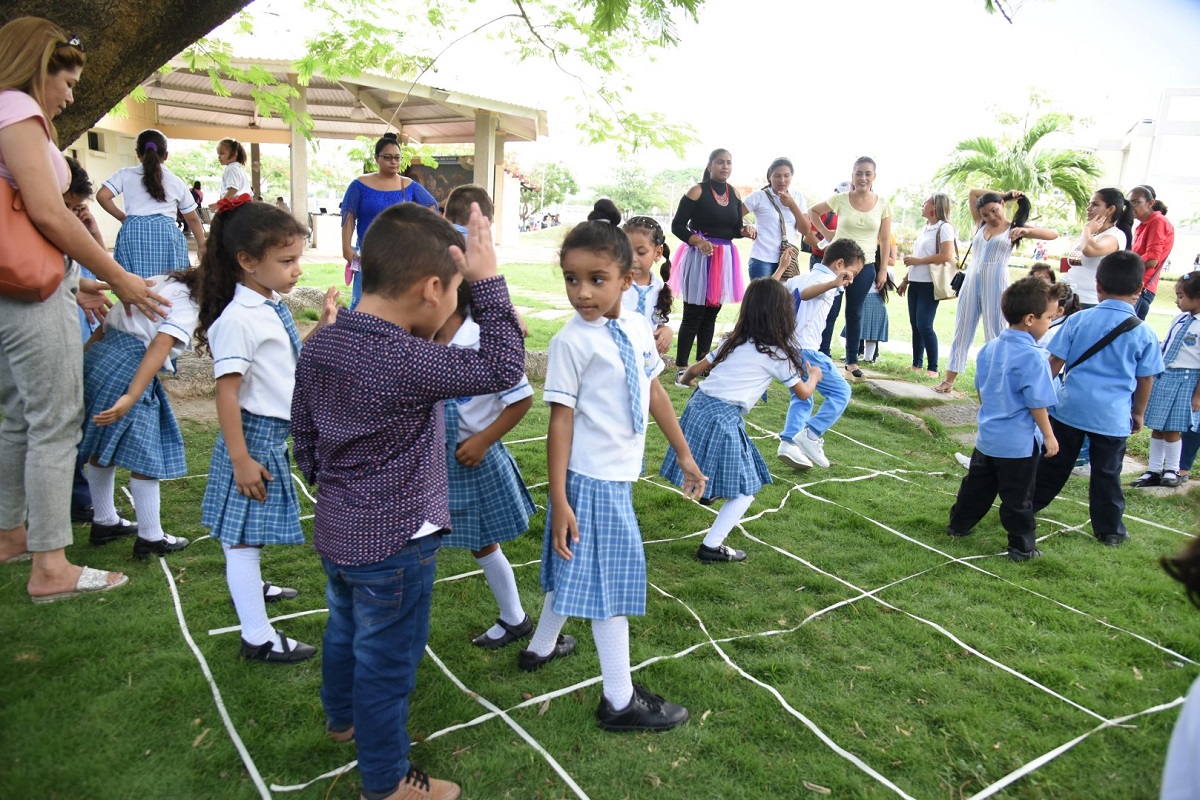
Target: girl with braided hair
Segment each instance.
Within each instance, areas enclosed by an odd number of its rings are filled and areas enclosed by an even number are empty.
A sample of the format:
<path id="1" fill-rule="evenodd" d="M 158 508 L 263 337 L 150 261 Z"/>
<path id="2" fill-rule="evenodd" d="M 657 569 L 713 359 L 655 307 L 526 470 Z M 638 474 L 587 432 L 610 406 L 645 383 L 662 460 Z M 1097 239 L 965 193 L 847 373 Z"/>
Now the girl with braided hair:
<path id="1" fill-rule="evenodd" d="M 637 216 L 628 220 L 623 227 L 633 249 L 633 283 L 623 294 L 622 303 L 625 308 L 646 317 L 654 331 L 656 347 L 660 355 L 666 354 L 673 339 L 673 332 L 668 323 L 673 304 L 673 294 L 666 282 L 671 278 L 670 252 L 665 242 L 665 233 L 657 221 L 647 216 Z M 654 262 L 662 259 L 659 276 L 653 273 Z"/>

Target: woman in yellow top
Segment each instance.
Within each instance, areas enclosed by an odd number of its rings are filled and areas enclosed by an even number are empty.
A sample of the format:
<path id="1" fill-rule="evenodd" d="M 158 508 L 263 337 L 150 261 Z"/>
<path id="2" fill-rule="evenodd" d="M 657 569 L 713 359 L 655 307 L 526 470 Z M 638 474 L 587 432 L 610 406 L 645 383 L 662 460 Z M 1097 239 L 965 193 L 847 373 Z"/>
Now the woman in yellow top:
<path id="1" fill-rule="evenodd" d="M 876 270 L 880 252 L 886 257 L 891 251 L 891 205 L 872 191 L 877 166 L 871 157 L 861 157 L 854 163 L 849 194 L 835 194 L 826 201 L 815 205 L 809 211 L 811 221 L 827 240 L 851 239 L 857 242 L 871 261 L 865 265 L 852 284 L 845 288 L 846 306 L 846 344 L 845 367 L 855 377 L 862 377 L 862 372 L 858 367 L 858 353 L 861 335 L 863 305 L 872 283 L 880 290 L 887 280 L 887 267 Z M 820 351 L 832 357 L 830 352 L 833 330 L 841 308 L 840 294 L 829 311 Z M 831 210 L 838 215 L 837 231 L 830 231 L 821 220 Z"/>

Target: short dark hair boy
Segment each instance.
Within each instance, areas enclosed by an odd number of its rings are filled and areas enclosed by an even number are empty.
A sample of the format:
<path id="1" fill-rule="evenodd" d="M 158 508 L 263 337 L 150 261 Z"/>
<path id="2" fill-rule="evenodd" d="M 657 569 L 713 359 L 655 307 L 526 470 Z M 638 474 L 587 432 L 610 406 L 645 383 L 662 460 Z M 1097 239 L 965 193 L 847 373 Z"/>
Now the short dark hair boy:
<path id="1" fill-rule="evenodd" d="M 1019 324 L 1029 313 L 1040 318 L 1053 298 L 1057 302 L 1058 291 L 1054 286 L 1035 276 L 1031 276 L 1019 280 L 1010 285 L 1001 295 L 1001 311 L 1007 323 L 1011 326 Z"/>
<path id="2" fill-rule="evenodd" d="M 449 251 L 450 247 L 464 248 L 463 235 L 437 213 L 415 203 L 400 203 L 380 213 L 370 226 L 363 240 L 361 258 L 363 294 L 375 294 L 389 299 L 397 297 L 419 280 L 431 275 L 439 277 L 444 285 L 459 271 Z"/>
<path id="3" fill-rule="evenodd" d="M 444 214 L 445 218 L 454 225 L 465 226 L 470 216 L 471 204 L 476 203 L 484 217 L 490 221 L 494 220 L 494 207 L 492 201 L 485 188 L 474 184 L 465 184 L 456 187 L 451 191 L 445 203 Z"/>
<path id="4" fill-rule="evenodd" d="M 834 264 L 837 260 L 841 260 L 848 266 L 858 262 L 865 263 L 865 256 L 861 247 L 853 239 L 840 239 L 834 241 L 825 248 L 822 263 L 827 266 Z"/>

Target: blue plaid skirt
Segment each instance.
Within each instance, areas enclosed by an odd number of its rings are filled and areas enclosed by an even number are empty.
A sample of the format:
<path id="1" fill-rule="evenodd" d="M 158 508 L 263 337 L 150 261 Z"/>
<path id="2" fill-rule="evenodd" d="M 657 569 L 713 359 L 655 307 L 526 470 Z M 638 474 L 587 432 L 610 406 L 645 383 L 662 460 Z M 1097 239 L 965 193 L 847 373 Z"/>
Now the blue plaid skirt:
<path id="1" fill-rule="evenodd" d="M 773 483 L 767 465 L 745 430 L 743 416 L 739 406 L 709 396 L 697 389 L 691 396 L 679 422 L 692 454 L 703 475 L 708 477 L 704 498 L 731 498 L 740 495 L 754 495 L 766 484 Z M 681 487 L 684 478 L 673 447 L 669 447 L 659 474 Z"/>
<path id="2" fill-rule="evenodd" d="M 1154 381 L 1150 398 L 1144 416 L 1144 426 L 1153 431 L 1187 431 L 1195 427 L 1196 421 L 1191 408 L 1191 399 L 1200 376 L 1200 369 L 1173 369 L 1161 373 Z"/>
<path id="3" fill-rule="evenodd" d="M 157 214 L 142 216 L 127 216 L 118 233 L 114 250 L 114 259 L 129 272 L 144 278 L 150 278 L 176 270 L 189 268 L 190 260 L 186 240 L 174 220 Z"/>
<path id="4" fill-rule="evenodd" d="M 551 539 L 551 513 L 547 511 L 541 570 L 541 584 L 544 592 L 555 592 L 553 611 L 561 615 L 593 619 L 605 619 L 615 616 L 641 616 L 645 614 L 646 569 L 643 545 L 632 503 L 632 484 L 627 482 L 603 481 L 567 471 L 567 499 L 576 517 L 580 538 L 578 542 L 567 541 L 573 556 L 568 562 L 554 552 Z"/>
<path id="5" fill-rule="evenodd" d="M 878 293 L 869 293 L 865 298 L 862 309 L 861 326 L 861 340 L 885 342 L 889 340 L 889 322 L 886 307 Z M 846 330 L 843 326 L 840 336 L 845 339 Z"/>
<path id="6" fill-rule="evenodd" d="M 512 540 L 528 530 L 529 520 L 537 511 L 531 497 L 525 486 L 515 461 L 502 442 L 496 442 L 487 451 L 479 467 L 465 467 L 454 458 L 455 444 L 449 445 L 447 462 L 451 532 L 442 538 L 442 547 L 459 547 L 477 551 L 488 545 Z"/>
<path id="7" fill-rule="evenodd" d="M 95 415 L 113 406 L 127 391 L 146 351 L 142 342 L 132 335 L 106 328 L 104 337 L 91 345 L 84 355 L 84 390 L 85 418 L 79 452 L 85 457 L 96 456 L 102 466 L 118 466 L 148 477 L 159 479 L 177 478 L 187 474 L 183 439 L 164 388 L 156 376 L 125 416 L 110 426 L 99 427 L 92 420 Z"/>
<path id="8" fill-rule="evenodd" d="M 305 540 L 299 521 L 300 511 L 298 493 L 292 478 L 287 440 L 291 421 L 257 415 L 241 410 L 241 421 L 250 456 L 265 467 L 275 480 L 265 483 L 267 494 L 266 503 L 261 503 L 238 493 L 232 465 L 223 434 L 218 436 L 212 455 L 207 485 L 201 508 L 201 524 L 211 530 L 211 536 L 224 544 L 257 546 L 268 545 L 303 544 Z"/>

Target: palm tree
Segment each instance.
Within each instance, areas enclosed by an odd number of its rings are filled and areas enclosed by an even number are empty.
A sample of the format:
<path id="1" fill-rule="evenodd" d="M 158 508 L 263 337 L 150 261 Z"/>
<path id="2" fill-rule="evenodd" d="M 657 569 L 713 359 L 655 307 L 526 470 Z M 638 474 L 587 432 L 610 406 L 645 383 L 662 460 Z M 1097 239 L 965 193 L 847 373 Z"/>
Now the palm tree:
<path id="1" fill-rule="evenodd" d="M 949 184 L 963 190 L 973 186 L 991 188 L 1002 191 L 1019 190 L 1030 196 L 1036 207 L 1039 197 L 1049 200 L 1051 195 L 1060 194 L 1079 219 L 1083 218 L 1101 171 L 1098 160 L 1090 152 L 1074 149 L 1056 149 L 1039 146 L 1042 139 L 1055 132 L 1068 132 L 1074 119 L 1069 114 L 1047 113 L 1034 121 L 1017 140 L 1011 140 L 982 136 L 961 141 L 956 145 L 954 157 L 936 171 L 934 179 L 941 187 Z"/>

